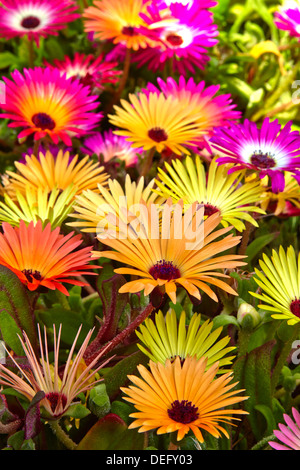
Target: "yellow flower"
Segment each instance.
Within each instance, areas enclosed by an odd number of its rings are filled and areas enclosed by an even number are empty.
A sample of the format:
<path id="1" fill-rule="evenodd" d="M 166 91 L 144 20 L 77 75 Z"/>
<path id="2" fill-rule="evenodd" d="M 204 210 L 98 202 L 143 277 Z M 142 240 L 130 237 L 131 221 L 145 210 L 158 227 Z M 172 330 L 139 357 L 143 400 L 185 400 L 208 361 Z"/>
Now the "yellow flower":
<path id="1" fill-rule="evenodd" d="M 261 182 L 263 190 L 262 196 L 261 207 L 264 211 L 270 210 L 276 216 L 283 215 L 281 216 L 289 215 L 293 215 L 293 209 L 297 211 L 300 209 L 300 188 L 299 184 L 292 174 L 288 172 L 284 172 L 285 182 L 285 186 L 283 191 L 274 194 L 268 186 L 268 177 L 265 177 Z M 290 202 L 291 207 L 288 206 Z"/>

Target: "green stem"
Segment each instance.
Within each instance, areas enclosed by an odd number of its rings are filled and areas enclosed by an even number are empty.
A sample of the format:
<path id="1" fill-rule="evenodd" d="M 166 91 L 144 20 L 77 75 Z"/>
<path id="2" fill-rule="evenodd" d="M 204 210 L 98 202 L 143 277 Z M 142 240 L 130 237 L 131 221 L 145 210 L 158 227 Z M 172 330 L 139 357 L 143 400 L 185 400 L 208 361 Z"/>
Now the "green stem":
<path id="1" fill-rule="evenodd" d="M 260 450 L 267 446 L 269 441 L 277 440 L 276 439 L 276 438 L 273 434 L 271 435 L 266 437 L 261 440 L 250 449 L 253 450 Z"/>
<path id="2" fill-rule="evenodd" d="M 34 43 L 33 39 L 28 39 L 28 45 L 29 63 L 29 68 L 33 68 L 34 66 L 34 61 L 35 57 L 34 50 Z"/>
<path id="3" fill-rule="evenodd" d="M 48 423 L 53 432 L 61 443 L 64 444 L 65 447 L 70 450 L 75 450 L 77 446 L 77 445 L 66 433 L 62 428 L 60 425 L 58 420 L 54 421 L 49 421 Z"/>
<path id="4" fill-rule="evenodd" d="M 253 225 L 248 221 L 246 221 L 245 224 L 245 229 L 243 232 L 241 242 L 238 250 L 238 254 L 241 255 L 245 255 L 246 253 L 247 248 L 249 240 L 253 227 Z"/>
<path id="5" fill-rule="evenodd" d="M 151 168 L 153 162 L 153 158 L 155 153 L 155 146 L 148 151 L 146 156 L 145 156 L 142 168 L 140 174 L 141 177 L 145 177 L 147 175 Z"/>
<path id="6" fill-rule="evenodd" d="M 116 92 L 115 102 L 119 101 L 119 100 L 126 85 L 129 73 L 130 66 L 131 60 L 131 50 L 130 48 L 126 48 L 126 53 L 124 62 L 123 73 L 122 77 L 120 81 L 119 86 Z"/>
<path id="7" fill-rule="evenodd" d="M 69 310 L 70 310 L 70 307 L 68 302 L 67 299 L 66 295 L 61 292 L 58 290 L 56 290 L 56 296 L 59 302 L 64 309 Z"/>

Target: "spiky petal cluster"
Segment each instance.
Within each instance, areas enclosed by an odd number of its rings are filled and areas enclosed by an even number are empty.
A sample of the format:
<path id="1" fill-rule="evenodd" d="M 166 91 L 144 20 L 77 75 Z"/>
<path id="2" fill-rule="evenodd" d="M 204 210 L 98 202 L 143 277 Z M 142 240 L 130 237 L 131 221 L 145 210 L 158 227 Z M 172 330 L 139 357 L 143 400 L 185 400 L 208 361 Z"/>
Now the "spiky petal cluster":
<path id="1" fill-rule="evenodd" d="M 36 67 L 32 69 L 24 69 L 23 74 L 17 70 L 13 71 L 10 79 L 3 77 L 6 87 L 6 101 L 2 106 L 5 112 L 0 117 L 14 121 L 7 126 L 24 128 L 17 136 L 23 138 L 33 134 L 35 140 L 49 136 L 56 145 L 60 139 L 67 145 L 72 145 L 71 137 L 84 135 L 96 126 L 103 114 L 94 112 L 98 106 L 97 95 L 90 95 L 90 87 L 86 87 L 71 78 L 68 78 L 57 69 Z"/>
<path id="2" fill-rule="evenodd" d="M 273 441 L 269 441 L 269 445 L 276 450 L 300 450 L 300 414 L 298 410 L 294 407 L 292 407 L 292 417 L 286 414 L 283 415 L 286 425 L 282 424 L 279 424 L 279 430 L 274 430 L 273 433 L 278 439 L 282 443 L 278 443 Z"/>
<path id="3" fill-rule="evenodd" d="M 40 37 L 46 37 L 49 35 L 57 35 L 59 30 L 63 29 L 71 22 L 80 17 L 79 13 L 75 13 L 78 7 L 75 1 L 71 0 L 51 0 L 47 1 L 39 0 L 2 0 L 0 10 L 0 36 L 8 40 L 15 37 L 21 37 L 27 35 L 29 40 L 34 39 L 38 46 Z"/>
<path id="4" fill-rule="evenodd" d="M 267 174 L 271 178 L 273 192 L 283 191 L 285 186 L 284 171 L 288 171 L 294 174 L 297 179 L 300 180 L 300 173 L 299 169 L 300 163 L 300 135 L 298 131 L 291 131 L 292 122 L 290 121 L 283 127 L 279 124 L 277 120 L 270 122 L 269 118 L 265 118 L 260 128 L 257 124 L 246 119 L 242 124 L 232 124 L 230 128 L 222 128 L 216 129 L 214 135 L 210 140 L 212 147 L 224 154 L 216 160 L 221 164 L 226 163 L 232 163 L 235 165 L 228 171 L 231 173 L 246 168 L 253 170 L 258 173 L 260 178 L 264 178 Z"/>
<path id="5" fill-rule="evenodd" d="M 287 0 L 280 6 L 279 10 L 274 13 L 274 18 L 276 26 L 280 29 L 287 32 L 291 36 L 298 37 L 296 38 L 300 39 L 300 2 L 296 0 Z"/>

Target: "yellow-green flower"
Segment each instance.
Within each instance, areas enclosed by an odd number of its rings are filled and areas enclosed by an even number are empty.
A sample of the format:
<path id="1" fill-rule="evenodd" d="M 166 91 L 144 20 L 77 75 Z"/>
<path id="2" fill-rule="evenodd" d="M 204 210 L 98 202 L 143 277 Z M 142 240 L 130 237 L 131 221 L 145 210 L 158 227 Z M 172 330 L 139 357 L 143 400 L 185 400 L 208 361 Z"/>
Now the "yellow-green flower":
<path id="1" fill-rule="evenodd" d="M 19 226 L 20 220 L 23 220 L 27 225 L 31 222 L 37 223 L 40 219 L 44 228 L 50 221 L 52 229 L 62 224 L 73 208 L 76 191 L 76 187 L 71 186 L 61 191 L 57 188 L 52 189 L 49 193 L 47 189 L 27 187 L 24 193 L 17 191 L 13 198 L 7 193 L 4 194 L 4 202 L 0 202 L 0 221 L 9 223 L 14 226 Z"/>
<path id="2" fill-rule="evenodd" d="M 183 360 L 188 356 L 200 358 L 203 357 L 207 358 L 207 368 L 219 360 L 219 368 L 231 364 L 235 356 L 225 356 L 236 348 L 234 347 L 226 347 L 230 339 L 229 336 L 224 337 L 218 341 L 217 340 L 222 331 L 222 326 L 212 331 L 213 321 L 207 320 L 201 325 L 201 314 L 193 314 L 187 328 L 186 325 L 186 313 L 182 311 L 178 322 L 174 309 L 170 309 L 165 316 L 160 310 L 155 317 L 155 323 L 148 317 L 140 327 L 140 331 L 136 331 L 138 338 L 145 346 L 138 344 L 139 349 L 146 354 L 152 361 L 157 362 L 165 363 L 167 359 L 173 360 L 178 356 Z M 219 370 L 219 372 L 224 372 L 224 370 Z"/>
<path id="3" fill-rule="evenodd" d="M 262 290 L 261 294 L 255 292 L 249 292 L 255 297 L 265 302 L 258 307 L 273 312 L 278 312 L 271 315 L 273 319 L 286 320 L 289 326 L 300 322 L 300 254 L 296 257 L 294 249 L 291 245 L 286 252 L 281 245 L 278 252 L 273 249 L 271 259 L 264 254 L 263 259 L 259 262 L 262 272 L 256 268 L 255 270 L 257 277 L 253 277 Z"/>
<path id="4" fill-rule="evenodd" d="M 167 198 L 171 197 L 174 203 L 182 199 L 185 205 L 189 205 L 197 202 L 204 205 L 204 215 L 208 216 L 218 211 L 222 218 L 221 224 L 226 227 L 230 225 L 234 226 L 238 231 L 242 231 L 246 228 L 242 220 L 247 221 L 256 226 L 258 225 L 254 218 L 250 215 L 250 211 L 264 214 L 266 212 L 261 208 L 254 205 L 261 200 L 262 189 L 258 180 L 249 182 L 244 182 L 245 170 L 238 173 L 228 174 L 228 170 L 232 165 L 217 165 L 215 157 L 211 162 L 207 172 L 198 155 L 194 161 L 191 157 L 187 157 L 183 163 L 179 159 L 173 160 L 172 165 L 166 164 L 167 173 L 159 168 L 159 176 L 161 181 L 157 180 L 156 183 L 160 190 L 156 190 L 158 194 Z"/>

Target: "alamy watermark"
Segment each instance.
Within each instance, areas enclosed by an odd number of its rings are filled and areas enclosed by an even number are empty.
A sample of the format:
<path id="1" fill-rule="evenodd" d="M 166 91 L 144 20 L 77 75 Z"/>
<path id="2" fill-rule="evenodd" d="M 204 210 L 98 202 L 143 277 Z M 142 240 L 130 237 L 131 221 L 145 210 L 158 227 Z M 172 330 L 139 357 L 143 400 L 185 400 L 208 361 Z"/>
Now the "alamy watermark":
<path id="1" fill-rule="evenodd" d="M 295 365 L 296 365 L 300 364 L 300 340 L 295 340 L 292 344 L 292 349 L 294 350 L 291 356 L 291 362 Z"/>

